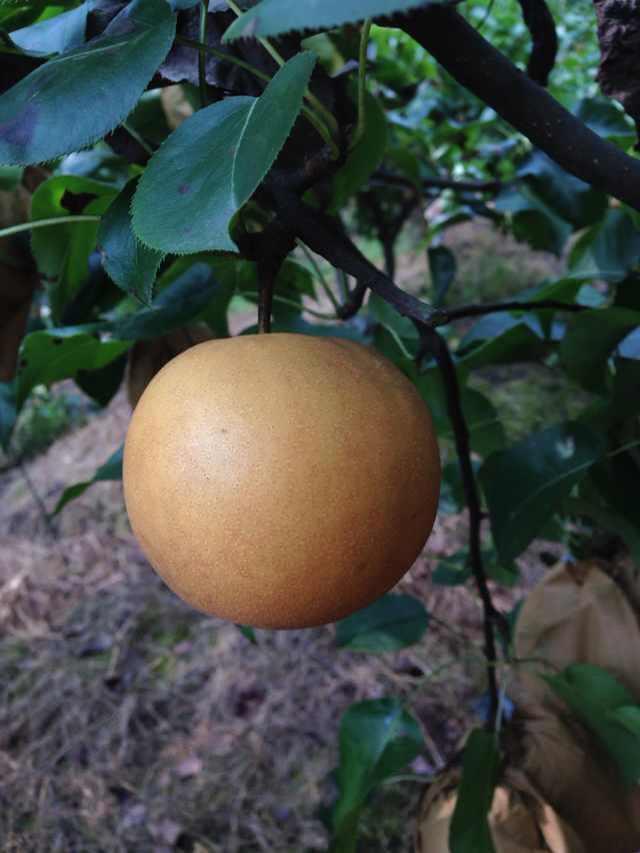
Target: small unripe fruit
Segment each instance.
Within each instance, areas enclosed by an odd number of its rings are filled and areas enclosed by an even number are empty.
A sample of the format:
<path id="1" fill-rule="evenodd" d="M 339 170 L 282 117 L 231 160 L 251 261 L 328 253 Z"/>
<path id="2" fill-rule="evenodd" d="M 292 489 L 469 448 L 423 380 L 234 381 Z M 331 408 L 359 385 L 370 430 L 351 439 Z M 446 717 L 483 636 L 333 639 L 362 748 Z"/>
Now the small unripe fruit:
<path id="1" fill-rule="evenodd" d="M 124 496 L 133 530 L 152 565 L 175 592 L 198 609 L 241 624 L 274 628 L 306 627 L 335 621 L 367 605 L 391 588 L 412 565 L 433 527 L 440 485 L 440 461 L 431 416 L 412 384 L 395 366 L 374 351 L 348 340 L 288 334 L 268 334 L 210 341 L 191 348 L 170 361 L 151 381 L 134 411 L 124 447 Z"/>

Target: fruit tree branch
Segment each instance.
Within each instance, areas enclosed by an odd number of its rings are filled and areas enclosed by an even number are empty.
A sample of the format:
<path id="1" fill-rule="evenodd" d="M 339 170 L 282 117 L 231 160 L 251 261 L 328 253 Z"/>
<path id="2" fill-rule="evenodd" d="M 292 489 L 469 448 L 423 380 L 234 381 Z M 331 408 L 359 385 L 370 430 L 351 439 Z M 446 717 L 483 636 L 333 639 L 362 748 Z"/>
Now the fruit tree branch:
<path id="1" fill-rule="evenodd" d="M 502 302 L 481 304 L 470 304 L 451 309 L 441 309 L 440 316 L 433 325 L 443 325 L 455 320 L 467 317 L 474 317 L 504 311 L 521 311 L 552 310 L 574 312 L 585 310 L 589 306 L 573 303 L 566 303 L 556 300 L 521 301 L 514 300 Z"/>
<path id="2" fill-rule="evenodd" d="M 524 20 L 532 39 L 532 48 L 527 67 L 527 72 L 530 78 L 543 86 L 547 86 L 549 76 L 554 66 L 558 48 L 558 42 L 554 19 L 545 0 L 519 0 Z"/>
<path id="3" fill-rule="evenodd" d="M 592 131 L 480 35 L 452 8 L 443 4 L 433 4 L 417 10 L 399 22 L 402 29 L 433 55 L 440 64 L 461 84 L 482 100 L 568 172 L 640 211 L 640 160 L 630 156 Z"/>
<path id="4" fill-rule="evenodd" d="M 452 424 L 463 489 L 469 516 L 469 556 L 472 571 L 483 606 L 484 649 L 487 662 L 487 674 L 490 703 L 489 725 L 493 726 L 499 708 L 499 694 L 496 673 L 497 652 L 494 629 L 494 623 L 501 624 L 502 617 L 493 604 L 484 567 L 481 549 L 481 525 L 483 516 L 474 472 L 472 467 L 469 433 L 462 406 L 458 379 L 454 363 L 447 342 L 435 329 L 417 324 L 423 345 L 418 360 L 428 353 L 434 357 L 442 375 L 449 415 Z"/>
<path id="5" fill-rule="evenodd" d="M 395 244 L 399 234 L 407 220 L 419 202 L 420 196 L 415 186 L 411 185 L 411 192 L 404 200 L 394 218 L 390 219 L 386 216 L 377 194 L 369 189 L 363 193 L 363 198 L 370 209 L 374 222 L 378 238 L 383 248 L 386 275 L 393 280 L 395 273 Z"/>
<path id="6" fill-rule="evenodd" d="M 366 282 L 359 280 L 347 300 L 339 308 L 337 312 L 338 319 L 345 321 L 356 315 L 362 306 L 367 289 Z"/>
<path id="7" fill-rule="evenodd" d="M 503 187 L 505 183 L 495 180 L 480 181 L 472 180 L 459 180 L 449 177 L 428 177 L 421 179 L 421 185 L 424 190 L 435 189 L 451 189 L 458 192 L 481 192 L 498 193 Z M 373 182 L 379 181 L 385 184 L 406 187 L 415 189 L 415 184 L 407 178 L 387 172 L 379 169 L 372 177 Z"/>
<path id="8" fill-rule="evenodd" d="M 285 260 L 295 246 L 295 241 L 289 230 L 284 229 L 278 221 L 273 221 L 260 233 L 253 233 L 241 232 L 236 235 L 237 242 L 244 257 L 256 262 L 258 282 L 258 332 L 267 333 L 271 331 L 271 319 L 275 285 L 278 273 Z"/>
<path id="9" fill-rule="evenodd" d="M 420 324 L 434 328 L 465 317 L 478 316 L 503 311 L 554 310 L 572 312 L 584 311 L 584 306 L 555 300 L 523 301 L 516 300 L 484 304 L 472 304 L 451 309 L 435 309 L 416 297 L 402 290 L 386 275 L 380 271 L 364 256 L 341 228 L 338 222 L 300 200 L 297 195 L 276 181 L 269 186 L 280 222 L 288 231 L 298 237 L 317 253 L 326 259 L 335 267 L 356 278 L 357 284 L 349 299 L 337 312 L 339 319 L 347 320 L 360 311 L 367 288 L 371 289 L 403 315 Z"/>
<path id="10" fill-rule="evenodd" d="M 294 192 L 273 179 L 268 185 L 281 224 L 290 232 L 305 242 L 312 250 L 326 259 L 334 266 L 357 279 L 359 295 L 364 296 L 364 289 L 369 288 L 395 307 L 399 313 L 423 324 L 432 325 L 437 312 L 427 304 L 396 286 L 386 275 L 378 270 L 360 251 L 334 220 L 300 200 Z"/>

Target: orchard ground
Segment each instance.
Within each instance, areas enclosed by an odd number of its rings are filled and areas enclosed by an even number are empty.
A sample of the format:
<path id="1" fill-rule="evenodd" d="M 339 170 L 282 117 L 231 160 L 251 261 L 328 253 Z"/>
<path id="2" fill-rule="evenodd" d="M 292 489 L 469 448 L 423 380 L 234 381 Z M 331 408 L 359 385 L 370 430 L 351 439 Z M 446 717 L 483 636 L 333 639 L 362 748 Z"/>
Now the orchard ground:
<path id="1" fill-rule="evenodd" d="M 423 599 L 433 619 L 421 643 L 403 652 L 378 656 L 336 649 L 333 627 L 293 632 L 257 632 L 257 646 L 250 643 L 235 626 L 195 613 L 169 592 L 149 568 L 129 530 L 119 483 L 98 483 L 64 510 L 50 528 L 34 495 L 51 511 L 66 485 L 86 479 L 121 444 L 130 412 L 121 392 L 104 412 L 92 415 L 42 453 L 0 475 L 0 807 L 0 849 L 6 853 L 73 851 L 91 853 L 192 851 L 297 853 L 326 849 L 327 837 L 318 812 L 332 801 L 340 716 L 353 700 L 402 695 L 423 726 L 426 749 L 407 772 L 389 782 L 375 795 L 361 822 L 363 851 L 409 851 L 422 780 L 443 766 L 473 719 L 472 703 L 483 690 L 480 604 L 470 588 L 433 586 L 429 577 L 440 559 L 465 545 L 466 525 L 463 516 L 443 516 L 436 525 L 425 553 L 398 587 Z M 481 225 L 453 227 L 449 237 L 459 261 L 458 288 L 476 300 L 501 298 L 558 271 L 558 259 L 534 253 Z M 562 388 L 527 397 L 529 375 L 516 372 L 478 379 L 512 407 L 511 429 L 516 436 L 524 418 L 528 427 L 547 414 L 550 396 L 561 406 Z M 508 611 L 545 569 L 538 555 L 551 547 L 537 541 L 520 561 L 523 579 L 516 589 L 496 591 L 495 602 Z M 425 282 L 424 258 L 404 256 L 398 280 L 407 288 Z"/>

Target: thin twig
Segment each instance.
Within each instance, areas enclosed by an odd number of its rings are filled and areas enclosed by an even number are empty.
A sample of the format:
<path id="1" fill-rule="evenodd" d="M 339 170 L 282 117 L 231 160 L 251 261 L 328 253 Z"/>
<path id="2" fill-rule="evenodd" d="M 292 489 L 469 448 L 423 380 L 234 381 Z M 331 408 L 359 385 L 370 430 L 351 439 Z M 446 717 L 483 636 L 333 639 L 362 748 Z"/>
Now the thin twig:
<path id="1" fill-rule="evenodd" d="M 127 121 L 123 121 L 121 125 L 124 129 L 150 157 L 154 154 L 154 149 L 144 139 L 139 132 L 134 129 Z"/>
<path id="2" fill-rule="evenodd" d="M 452 426 L 464 493 L 469 515 L 469 551 L 471 568 L 483 607 L 484 647 L 487 664 L 487 676 L 490 701 L 489 725 L 494 726 L 499 706 L 499 692 L 496 674 L 497 650 L 494 632 L 494 625 L 498 613 L 493 603 L 484 566 L 481 548 L 481 531 L 482 515 L 479 495 L 471 458 L 469 433 L 461 402 L 460 388 L 456 370 L 447 342 L 435 329 L 417 324 L 424 347 L 419 357 L 428 352 L 434 357 L 442 375 L 447 401 L 448 411 Z"/>
<path id="3" fill-rule="evenodd" d="M 175 40 L 177 44 L 192 48 L 218 58 L 222 61 L 231 63 L 253 75 L 264 82 L 270 83 L 271 77 L 256 67 L 236 56 L 213 47 L 211 45 L 188 38 L 181 35 L 177 35 Z"/>
<path id="4" fill-rule="evenodd" d="M 8 237 L 14 234 L 39 228 L 68 224 L 86 222 L 91 222 L 95 223 L 101 221 L 101 217 L 96 215 L 87 215 L 89 214 L 65 216 L 36 220 L 7 227 L 0 230 L 0 238 Z"/>
<path id="5" fill-rule="evenodd" d="M 476 180 L 461 180 L 446 176 L 440 177 L 427 177 L 421 179 L 420 184 L 423 189 L 449 189 L 459 192 L 482 192 L 497 193 L 504 187 L 505 183 L 495 180 L 482 181 Z M 371 178 L 374 183 L 378 181 L 384 184 L 393 185 L 409 188 L 418 189 L 415 183 L 406 177 L 388 172 L 384 170 L 377 170 Z"/>
<path id="6" fill-rule="evenodd" d="M 245 254 L 248 258 L 256 261 L 258 278 L 258 330 L 261 334 L 270 332 L 272 307 L 273 300 L 277 298 L 274 294 L 276 280 L 283 263 L 295 246 L 295 240 L 292 234 L 288 231 L 277 221 L 272 221 L 261 234 L 245 235 L 242 241 L 246 250 Z"/>
<path id="7" fill-rule="evenodd" d="M 578 312 L 587 310 L 588 306 L 575 303 L 566 303 L 556 300 L 521 301 L 514 300 L 502 302 L 464 305 L 454 309 L 440 309 L 441 316 L 436 319 L 433 325 L 444 325 L 462 318 L 480 316 L 492 313 L 506 311 L 522 311 L 553 310 L 571 312 Z"/>
<path id="8" fill-rule="evenodd" d="M 640 440 L 634 440 L 627 443 L 606 454 L 608 458 L 611 458 L 628 451 L 640 445 Z"/>
<path id="9" fill-rule="evenodd" d="M 260 285 L 258 296 L 258 332 L 262 334 L 271 332 L 271 319 L 273 295 L 273 291 L 275 280 L 275 276 L 269 273 L 260 276 L 260 265 L 258 265 L 258 270 Z"/>
<path id="10" fill-rule="evenodd" d="M 337 316 L 344 321 L 350 319 L 357 314 L 362 307 L 367 290 L 367 282 L 359 280 L 345 301 L 340 307 L 337 312 Z"/>
<path id="11" fill-rule="evenodd" d="M 528 75 L 542 86 L 547 86 L 549 76 L 554 66 L 558 49 L 558 41 L 554 19 L 545 0 L 519 0 L 524 20 L 532 39 L 532 46 L 527 68 Z"/>
<path id="12" fill-rule="evenodd" d="M 320 283 L 323 290 L 327 296 L 337 314 L 340 310 L 340 306 L 323 273 L 313 254 L 303 242 L 297 241 L 305 256 L 312 267 Z"/>
<path id="13" fill-rule="evenodd" d="M 305 242 L 311 249 L 337 267 L 357 279 L 358 296 L 363 296 L 368 287 L 395 307 L 400 314 L 428 325 L 432 324 L 434 316 L 438 314 L 431 306 L 396 286 L 393 281 L 375 267 L 360 251 L 335 221 L 305 203 L 286 187 L 279 184 L 273 177 L 266 182 L 273 198 L 279 219 L 287 229 Z M 339 315 L 345 318 L 342 310 Z"/>
<path id="14" fill-rule="evenodd" d="M 337 315 L 327 313 L 316 310 L 305 305 L 301 307 L 299 303 L 292 299 L 274 293 L 272 296 L 272 301 L 294 308 L 299 309 L 306 313 L 317 318 L 329 321 L 334 321 L 342 318 Z M 247 298 L 259 298 L 260 294 L 259 291 L 238 291 L 239 296 Z"/>

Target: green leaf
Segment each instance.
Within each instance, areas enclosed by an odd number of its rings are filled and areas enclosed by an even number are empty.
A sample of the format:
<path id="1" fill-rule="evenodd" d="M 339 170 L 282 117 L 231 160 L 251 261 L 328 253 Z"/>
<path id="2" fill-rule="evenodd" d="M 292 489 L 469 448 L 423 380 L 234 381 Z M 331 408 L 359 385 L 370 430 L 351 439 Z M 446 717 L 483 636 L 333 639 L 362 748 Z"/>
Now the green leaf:
<path id="1" fill-rule="evenodd" d="M 579 495 L 579 502 L 586 501 L 585 514 L 590 516 L 606 530 L 615 532 L 624 539 L 634 558 L 640 559 L 640 505 L 637 499 L 638 483 L 640 479 L 640 467 L 631 453 L 626 452 L 606 457 L 594 465 L 590 471 L 588 479 L 581 484 Z M 640 406 L 640 401 L 635 394 L 636 407 Z"/>
<path id="2" fill-rule="evenodd" d="M 46 228 L 36 229 L 32 232 L 32 251 L 40 273 L 49 282 L 49 296 L 54 324 L 61 321 L 64 308 L 74 297 L 89 275 L 89 258 L 95 246 L 99 223 L 85 222 L 72 222 Z M 65 205 L 69 198 L 78 197 L 83 201 L 83 213 L 99 215 L 105 211 L 116 193 L 114 187 L 98 181 L 72 175 L 56 175 L 39 185 L 32 198 L 31 217 L 33 221 L 51 218 L 66 217 L 71 214 Z"/>
<path id="3" fill-rule="evenodd" d="M 424 605 L 418 600 L 410 595 L 388 594 L 383 596 L 371 605 L 338 622 L 336 626 L 336 643 L 340 647 L 352 650 L 379 653 L 394 651 L 411 645 L 419 641 L 428 627 L 429 617 Z"/>
<path id="4" fill-rule="evenodd" d="M 439 561 L 432 575 L 431 581 L 436 585 L 449 586 L 457 586 L 465 584 L 467 580 L 471 577 L 471 568 L 468 549 L 462 549 L 449 556 L 444 558 Z"/>
<path id="5" fill-rule="evenodd" d="M 640 739 L 640 706 L 636 705 L 617 707 L 614 711 L 610 712 L 610 716 L 623 725 L 630 732 Z"/>
<path id="6" fill-rule="evenodd" d="M 17 411 L 15 395 L 15 382 L 0 382 L 0 447 L 6 450 L 8 446 L 17 416 Z"/>
<path id="7" fill-rule="evenodd" d="M 602 496 L 595 496 L 592 492 L 587 498 L 569 499 L 566 504 L 566 511 L 589 518 L 605 531 L 616 534 L 623 540 L 629 550 L 630 555 L 636 564 L 640 564 L 640 530 L 637 524 L 630 520 L 626 513 L 621 513 L 612 508 Z"/>
<path id="8" fill-rule="evenodd" d="M 447 515 L 462 512 L 465 504 L 459 465 L 457 461 L 446 463 L 442 470 L 442 478 L 438 513 Z"/>
<path id="9" fill-rule="evenodd" d="M 90 9 L 90 3 L 86 2 L 76 8 L 20 29 L 11 32 L 11 40 L 21 48 L 26 51 L 34 53 L 49 54 L 63 53 L 79 46 L 85 41 L 85 32 L 87 16 Z"/>
<path id="10" fill-rule="evenodd" d="M 116 481 L 122 479 L 123 445 L 111 455 L 108 460 L 96 470 L 93 476 L 90 480 L 85 481 L 74 484 L 66 488 L 57 503 L 52 513 L 52 517 L 57 514 L 71 501 L 75 499 L 85 492 L 90 486 L 97 482 L 104 481 Z"/>
<path id="11" fill-rule="evenodd" d="M 75 381 L 79 388 L 93 400 L 101 406 L 106 406 L 117 392 L 122 382 L 127 362 L 127 354 L 123 352 L 123 355 L 101 368 L 90 370 L 79 370 L 75 377 Z"/>
<path id="12" fill-rule="evenodd" d="M 584 282 L 589 281 L 589 277 L 584 278 L 582 277 L 571 276 L 550 281 L 545 281 L 541 284 L 535 287 L 526 289 L 518 293 L 515 298 L 527 302 L 534 302 L 544 300 L 555 300 L 571 304 L 575 302 L 582 287 Z M 550 309 L 539 309 L 547 311 Z"/>
<path id="13" fill-rule="evenodd" d="M 371 175 L 381 163 L 385 153 L 387 142 L 387 127 L 386 114 L 375 97 L 367 92 L 365 103 L 366 131 L 361 140 L 349 154 L 346 161 L 333 178 L 331 208 L 334 212 L 341 209 L 352 195 L 365 185 Z"/>
<path id="14" fill-rule="evenodd" d="M 572 711 L 595 735 L 604 749 L 615 763 L 625 783 L 630 786 L 637 784 L 640 779 L 640 731 L 637 726 L 640 711 L 629 691 L 608 672 L 600 667 L 587 664 L 576 664 L 567 668 L 560 675 L 544 677 L 548 684 L 565 701 Z"/>
<path id="15" fill-rule="evenodd" d="M 133 0 L 109 24 L 104 33 L 80 47 L 55 57 L 37 68 L 0 97 L 0 164 L 31 164 L 50 160 L 88 145 L 103 137 L 128 115 L 169 50 L 175 36 L 175 17 L 165 0 Z"/>
<path id="16" fill-rule="evenodd" d="M 12 191 L 20 184 L 24 169 L 18 166 L 0 166 L 0 191 Z"/>
<path id="17" fill-rule="evenodd" d="M 140 98 L 134 110 L 127 118 L 127 127 L 134 129 L 147 143 L 158 146 L 168 137 L 172 130 L 168 124 L 167 117 L 163 103 L 161 89 L 146 90 Z"/>
<path id="18" fill-rule="evenodd" d="M 601 222 L 586 231 L 576 242 L 571 251 L 569 258 L 569 267 L 574 275 L 589 276 L 615 282 L 626 278 L 628 274 L 640 261 L 640 230 L 637 229 L 628 213 L 622 209 L 610 209 Z"/>
<path id="19" fill-rule="evenodd" d="M 451 853 L 495 853 L 488 820 L 498 776 L 500 757 L 495 734 L 479 729 L 472 731 L 465 745 L 463 755 L 462 777 L 458 788 L 456 805 L 451 821 L 449 837 L 449 846 Z"/>
<path id="20" fill-rule="evenodd" d="M 633 123 L 625 114 L 620 106 L 609 98 L 599 97 L 583 98 L 579 103 L 575 113 L 589 128 L 599 135 L 607 139 L 619 140 L 626 139 L 631 145 L 635 137 Z"/>
<path id="21" fill-rule="evenodd" d="M 305 334 L 322 337 L 322 336 L 342 338 L 365 344 L 371 343 L 365 334 L 364 334 L 360 325 L 351 323 L 345 323 L 333 324 L 329 323 L 317 324 L 308 323 L 300 317 L 285 323 L 272 324 L 272 331 L 277 332 L 290 332 L 300 334 Z"/>
<path id="22" fill-rule="evenodd" d="M 445 586 L 459 586 L 465 584 L 472 575 L 472 571 L 468 548 L 464 548 L 445 558 L 440 560 L 433 573 L 431 579 L 434 584 Z M 482 549 L 483 564 L 486 574 L 491 580 L 506 586 L 512 586 L 518 578 L 518 573 L 514 564 L 500 562 L 493 548 Z"/>
<path id="23" fill-rule="evenodd" d="M 443 306 L 448 292 L 455 279 L 456 271 L 456 260 L 454 255 L 450 249 L 445 246 L 436 246 L 428 249 L 428 260 L 432 286 L 433 290 L 433 303 L 435 307 L 439 307 Z"/>
<path id="24" fill-rule="evenodd" d="M 32 332 L 24 338 L 20 351 L 20 367 L 17 377 L 17 407 L 21 407 L 32 389 L 39 384 L 47 385 L 62 379 L 75 377 L 80 370 L 91 370 L 103 367 L 114 360 L 129 348 L 130 342 L 104 340 L 80 328 L 69 327 Z"/>
<path id="25" fill-rule="evenodd" d="M 636 329 L 640 323 L 640 312 L 623 308 L 612 307 L 581 312 L 570 320 L 559 349 L 560 359 L 568 374 L 585 388 L 596 392 L 605 390 L 608 371 L 607 360 L 618 343 L 632 330 Z"/>
<path id="26" fill-rule="evenodd" d="M 607 196 L 565 171 L 540 150 L 534 150 L 517 172 L 518 176 L 525 181 L 554 213 L 577 228 L 582 228 L 595 222 L 602 217 L 607 207 Z"/>
<path id="27" fill-rule="evenodd" d="M 462 391 L 462 404 L 470 436 L 472 450 L 484 457 L 504 447 L 506 440 L 506 435 L 497 410 L 491 401 L 480 392 L 472 388 L 464 387 Z M 454 434 L 450 429 L 452 439 Z"/>
<path id="28" fill-rule="evenodd" d="M 237 251 L 229 235 L 229 225 L 233 216 L 250 197 L 268 172 L 287 139 L 302 105 L 303 98 L 315 61 L 313 53 L 305 52 L 295 56 L 281 68 L 258 99 L 243 97 L 227 98 L 197 112 L 180 125 L 150 160 L 140 181 L 133 202 L 133 227 L 138 237 L 149 246 L 164 252 L 189 253 L 210 249 Z"/>
<path id="29" fill-rule="evenodd" d="M 461 401 L 470 435 L 472 449 L 483 456 L 503 447 L 505 442 L 505 432 L 496 409 L 489 399 L 475 389 L 462 385 L 461 392 Z M 417 389 L 431 411 L 436 429 L 441 439 L 453 441 L 454 435 L 448 411 L 445 389 L 440 371 L 435 368 L 431 368 L 413 379 Z M 461 384 L 465 380 L 460 376 Z"/>
<path id="30" fill-rule="evenodd" d="M 242 635 L 253 645 L 257 645 L 257 640 L 254 627 L 248 626 L 238 624 L 237 627 Z"/>
<path id="31" fill-rule="evenodd" d="M 282 265 L 277 275 L 274 289 L 277 296 L 274 300 L 272 312 L 274 327 L 290 324 L 294 324 L 300 319 L 300 315 L 304 309 L 303 295 L 315 296 L 313 278 L 309 270 L 292 259 L 286 259 Z M 251 281 L 248 292 L 244 287 L 240 288 L 241 295 L 257 305 L 258 299 L 258 285 L 257 268 L 256 264 L 250 264 L 251 270 Z M 287 299 L 291 304 L 280 302 L 280 298 Z"/>
<path id="32" fill-rule="evenodd" d="M 136 186 L 136 180 L 132 180 L 124 188 L 112 203 L 103 216 L 97 236 L 98 245 L 104 269 L 118 287 L 146 304 L 150 302 L 158 269 L 162 259 L 162 253 L 149 248 L 138 241 L 133 232 L 131 221 L 130 209 Z"/>
<path id="33" fill-rule="evenodd" d="M 621 340 L 617 348 L 620 357 L 625 359 L 640 360 L 640 328 L 636 328 L 632 331 Z"/>
<path id="34" fill-rule="evenodd" d="M 545 202 L 534 188 L 523 183 L 518 185 L 509 185 L 502 190 L 495 200 L 495 210 L 511 215 L 511 227 L 517 239 L 527 241 L 533 249 L 549 251 L 560 255 L 572 231 L 572 226 Z"/>
<path id="35" fill-rule="evenodd" d="M 157 295 L 151 305 L 114 322 L 111 327 L 114 336 L 119 339 L 132 341 L 157 337 L 183 325 L 203 312 L 215 296 L 219 286 L 216 281 L 211 267 L 204 263 L 195 263 Z"/>
<path id="36" fill-rule="evenodd" d="M 412 355 L 417 351 L 418 343 L 418 333 L 414 325 L 408 318 L 401 315 L 387 302 L 376 293 L 372 292 L 369 297 L 367 308 L 368 312 L 372 318 L 386 329 L 391 335 L 400 349 L 406 354 Z"/>
<path id="37" fill-rule="evenodd" d="M 619 422 L 640 412 L 640 362 L 636 359 L 616 358 L 614 362 L 615 368 L 615 373 L 612 386 L 612 392 L 606 409 L 607 421 L 613 423 Z"/>
<path id="38" fill-rule="evenodd" d="M 535 360 L 541 357 L 546 352 L 546 344 L 542 336 L 542 328 L 530 318 L 514 316 L 511 312 L 496 312 L 481 319 L 467 332 L 460 343 L 460 348 L 463 353 L 459 361 L 460 366 L 466 370 L 472 370 L 489 365 Z M 469 345 L 480 343 L 471 349 Z"/>
<path id="39" fill-rule="evenodd" d="M 533 434 L 507 450 L 494 454 L 487 459 L 480 470 L 480 479 L 488 504 L 494 540 L 501 560 L 508 563 L 520 554 L 551 518 L 574 487 L 586 474 L 588 470 L 602 455 L 606 448 L 603 437 L 580 423 L 564 423 Z"/>
<path id="40" fill-rule="evenodd" d="M 346 23 L 361 21 L 367 18 L 392 14 L 416 8 L 425 4 L 423 0 L 308 0 L 304 3 L 293 3 L 289 0 L 263 0 L 234 21 L 224 35 L 223 41 L 231 41 L 238 38 L 275 36 L 296 30 L 315 29 L 331 29 Z"/>
<path id="41" fill-rule="evenodd" d="M 333 810 L 332 819 L 334 833 L 341 845 L 340 850 L 354 850 L 358 817 L 361 809 L 374 787 L 386 778 L 402 769 L 419 754 L 423 746 L 422 734 L 418 723 L 403 707 L 399 700 L 392 697 L 374 700 L 368 700 L 352 705 L 343 716 L 340 728 L 340 764 L 337 770 L 337 780 L 340 793 Z"/>
<path id="42" fill-rule="evenodd" d="M 10 31 L 20 27 L 26 27 L 38 20 L 42 20 L 55 16 L 68 9 L 76 7 L 80 0 L 55 0 L 51 2 L 47 0 L 3 0 L 0 4 L 0 26 Z M 105 0 L 98 0 L 99 3 Z"/>

